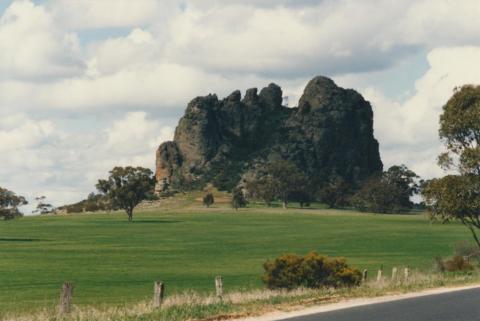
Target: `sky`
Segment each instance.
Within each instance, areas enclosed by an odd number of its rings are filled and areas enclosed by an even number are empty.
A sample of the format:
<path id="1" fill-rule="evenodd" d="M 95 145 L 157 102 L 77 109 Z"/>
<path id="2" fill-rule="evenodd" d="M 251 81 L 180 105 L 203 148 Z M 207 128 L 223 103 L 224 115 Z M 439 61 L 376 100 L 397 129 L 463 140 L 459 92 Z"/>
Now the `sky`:
<path id="1" fill-rule="evenodd" d="M 0 185 L 31 199 L 43 195 L 56 206 L 81 200 L 93 190 L 98 179 L 106 176 L 113 166 L 138 165 L 154 169 L 155 149 L 164 141 L 172 139 L 176 124 L 191 98 L 216 92 L 222 98 L 237 89 L 261 88 L 273 82 L 281 86 L 291 105 L 295 105 L 309 79 L 319 74 L 330 77 L 339 85 L 359 91 L 373 105 L 375 137 L 380 141 L 381 156 L 386 167 L 404 163 L 424 178 L 444 175 L 436 163 L 436 156 L 444 149 L 438 137 L 438 121 L 441 110 L 457 85 L 480 84 L 480 2 L 475 0 L 112 0 L 0 0 Z"/>

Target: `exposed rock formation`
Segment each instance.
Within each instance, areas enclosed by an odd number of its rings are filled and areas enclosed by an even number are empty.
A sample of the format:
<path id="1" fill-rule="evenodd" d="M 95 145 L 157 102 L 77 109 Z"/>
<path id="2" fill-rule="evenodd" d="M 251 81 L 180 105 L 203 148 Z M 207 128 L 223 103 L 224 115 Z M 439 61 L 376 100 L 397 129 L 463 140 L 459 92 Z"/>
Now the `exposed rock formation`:
<path id="1" fill-rule="evenodd" d="M 262 89 L 258 95 L 256 88 L 247 90 L 242 100 L 240 91 L 234 92 L 223 100 L 219 100 L 216 95 L 195 98 L 189 104 L 175 131 L 174 141 L 163 143 L 157 151 L 157 181 L 162 182 L 167 181 L 172 182 L 187 181 L 203 183 L 212 182 L 220 188 L 228 189 L 237 184 L 245 173 L 270 160 L 281 158 L 291 160 L 314 181 L 319 187 L 335 178 L 342 178 L 348 182 L 355 183 L 382 169 L 378 143 L 373 136 L 373 114 L 371 106 L 360 94 L 353 90 L 340 88 L 330 79 L 323 77 L 317 77 L 309 82 L 296 108 L 282 107 L 282 92 L 280 87 L 274 84 Z"/>

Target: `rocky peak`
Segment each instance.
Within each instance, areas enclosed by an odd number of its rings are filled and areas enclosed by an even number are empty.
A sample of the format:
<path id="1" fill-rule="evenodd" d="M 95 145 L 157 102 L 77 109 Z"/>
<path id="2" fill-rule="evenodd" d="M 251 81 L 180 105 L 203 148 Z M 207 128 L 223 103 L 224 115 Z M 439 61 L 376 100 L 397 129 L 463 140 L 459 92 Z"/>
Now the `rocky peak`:
<path id="1" fill-rule="evenodd" d="M 319 187 L 330 180 L 340 177 L 348 182 L 355 183 L 383 169 L 378 149 L 378 144 L 373 135 L 373 113 L 370 104 L 359 94 L 353 90 L 340 88 L 331 79 L 324 77 L 316 77 L 308 83 L 300 100 L 298 108 L 289 108 L 282 106 L 282 90 L 277 84 L 271 84 L 264 88 L 257 94 L 257 88 L 247 90 L 242 101 L 240 91 L 236 91 L 220 101 L 215 94 L 196 98 L 189 103 L 185 114 L 180 120 L 175 132 L 174 141 L 162 144 L 157 153 L 157 179 L 174 181 L 180 177 L 184 180 L 202 183 L 213 183 L 221 188 L 229 189 L 237 184 L 244 173 L 253 169 L 257 164 L 266 162 L 270 159 L 281 158 L 292 161 L 314 181 Z"/>
<path id="2" fill-rule="evenodd" d="M 260 98 L 263 100 L 264 104 L 270 107 L 276 108 L 281 107 L 281 104 L 283 99 L 282 92 L 281 88 L 277 85 L 273 83 L 272 83 L 267 86 L 261 90 L 260 94 Z"/>

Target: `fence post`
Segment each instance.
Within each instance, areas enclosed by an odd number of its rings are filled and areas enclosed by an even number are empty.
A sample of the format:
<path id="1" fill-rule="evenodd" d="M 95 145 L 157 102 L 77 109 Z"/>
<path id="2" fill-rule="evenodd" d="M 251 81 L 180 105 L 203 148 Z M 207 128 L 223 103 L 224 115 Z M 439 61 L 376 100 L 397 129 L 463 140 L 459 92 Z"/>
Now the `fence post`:
<path id="1" fill-rule="evenodd" d="M 154 284 L 154 291 L 153 306 L 156 307 L 156 308 L 161 306 L 163 299 L 165 291 L 165 287 L 163 282 L 159 281 L 155 281 Z"/>
<path id="2" fill-rule="evenodd" d="M 60 301 L 59 310 L 60 314 L 65 314 L 70 312 L 71 308 L 71 302 L 73 294 L 73 289 L 74 287 L 72 283 L 68 282 L 64 282 L 61 290 Z"/>
<path id="3" fill-rule="evenodd" d="M 363 272 L 362 281 L 364 284 L 367 280 L 368 273 L 367 269 L 364 269 Z"/>
<path id="4" fill-rule="evenodd" d="M 409 269 L 407 266 L 404 270 L 404 277 L 405 281 L 408 281 L 409 277 Z"/>
<path id="5" fill-rule="evenodd" d="M 223 293 L 223 281 L 221 276 L 216 276 L 215 281 L 216 293 L 217 297 L 222 297 Z"/>
<path id="6" fill-rule="evenodd" d="M 397 272 L 397 267 L 393 267 L 392 270 L 391 280 L 394 281 L 396 280 Z"/>
<path id="7" fill-rule="evenodd" d="M 381 282 L 382 278 L 382 272 L 383 274 L 382 268 L 378 270 L 377 277 L 377 282 Z"/>

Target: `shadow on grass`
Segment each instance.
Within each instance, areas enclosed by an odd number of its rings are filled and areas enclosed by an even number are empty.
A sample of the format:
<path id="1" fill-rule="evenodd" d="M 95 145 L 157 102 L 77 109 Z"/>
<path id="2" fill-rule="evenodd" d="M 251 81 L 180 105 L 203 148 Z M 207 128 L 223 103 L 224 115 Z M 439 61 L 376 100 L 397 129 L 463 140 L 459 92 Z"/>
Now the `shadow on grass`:
<path id="1" fill-rule="evenodd" d="M 135 220 L 135 219 L 130 223 L 137 224 L 165 224 L 180 223 L 184 221 L 176 220 Z"/>
<path id="2" fill-rule="evenodd" d="M 25 238 L 0 238 L 0 242 L 31 242 L 48 241 L 44 239 L 43 239 Z"/>

